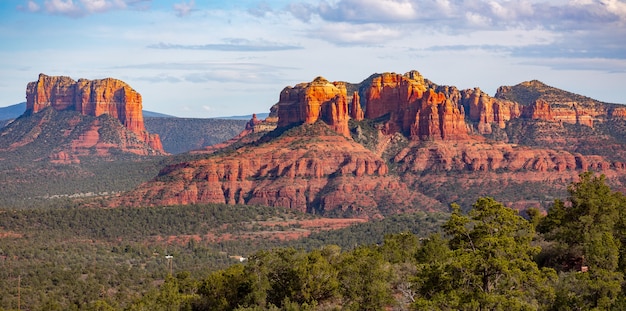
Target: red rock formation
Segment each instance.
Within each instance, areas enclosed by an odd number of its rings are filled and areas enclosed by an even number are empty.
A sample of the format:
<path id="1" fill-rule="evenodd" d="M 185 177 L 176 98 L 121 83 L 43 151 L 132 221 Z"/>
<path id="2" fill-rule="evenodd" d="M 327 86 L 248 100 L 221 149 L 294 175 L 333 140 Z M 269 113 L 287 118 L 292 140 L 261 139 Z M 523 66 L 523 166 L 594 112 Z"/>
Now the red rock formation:
<path id="1" fill-rule="evenodd" d="M 618 183 L 626 170 L 625 157 L 622 145 L 609 135 L 595 139 L 572 133 L 571 127 L 562 126 L 559 121 L 590 125 L 607 111 L 605 106 L 558 96 L 542 97 L 548 91 L 527 89 L 538 85 L 534 82 L 515 90 L 519 98 L 532 99 L 526 102 L 516 101 L 505 96 L 492 98 L 478 89 L 459 91 L 455 87 L 435 85 L 414 71 L 403 75 L 388 73 L 373 75 L 357 86 L 318 78 L 311 82 L 285 88 L 270 115 L 281 126 L 303 124 L 276 138 L 268 134 L 260 144 L 249 144 L 224 154 L 217 153 L 201 160 L 186 162 L 164 168 L 157 178 L 122 198 L 118 205 L 159 205 L 200 203 L 257 204 L 286 207 L 302 211 L 340 215 L 346 210 L 375 217 L 419 205 L 424 209 L 440 209 L 441 203 L 418 192 L 423 191 L 448 203 L 479 195 L 509 195 L 513 193 L 529 194 L 535 200 L 552 200 L 555 188 L 565 191 L 568 183 L 575 180 L 580 172 L 591 170 L 601 172 Z M 380 120 L 360 124 L 355 133 L 368 149 L 352 140 L 330 132 L 324 122 L 339 133 L 348 136 L 347 125 L 348 115 L 355 120 L 366 118 Z M 498 133 L 497 139 L 517 141 L 520 145 L 492 141 L 474 133 L 489 134 L 495 126 L 503 128 L 514 118 L 526 118 L 510 131 Z M 609 116 L 619 118 L 626 117 L 626 109 L 612 106 Z M 608 142 L 602 156 L 590 155 L 598 143 Z M 357 88 L 348 107 L 347 89 Z M 261 122 L 253 117 L 247 130 L 257 127 Z M 544 196 L 534 194 L 548 188 Z M 386 163 L 394 163 L 391 173 Z M 523 146 L 526 142 L 536 147 Z"/>
<path id="2" fill-rule="evenodd" d="M 365 93 L 366 108 L 365 113 L 365 118 L 374 119 L 386 115 L 390 116 L 389 131 L 398 131 L 416 138 L 424 140 L 441 139 L 464 139 L 468 137 L 468 130 L 465 123 L 463 111 L 448 99 L 445 94 L 428 87 L 422 76 L 414 71 L 404 75 L 385 73 L 373 77 Z"/>
<path id="3" fill-rule="evenodd" d="M 613 175 L 624 170 L 621 163 L 597 156 L 587 156 L 562 150 L 557 150 L 514 146 L 506 143 L 491 143 L 475 141 L 465 143 L 460 142 L 453 145 L 442 142 L 434 142 L 426 148 L 414 149 L 410 146 L 396 155 L 393 161 L 397 163 L 403 163 L 401 169 L 406 171 L 417 172 L 427 171 L 431 172 L 452 171 L 477 171 L 488 172 L 499 171 L 515 173 L 520 172 L 537 172 L 541 173 L 550 172 L 555 175 L 540 174 L 535 178 L 547 178 L 554 179 L 566 176 L 573 178 L 580 172 L 592 169 Z M 558 175 L 562 172 L 566 175 Z"/>
<path id="4" fill-rule="evenodd" d="M 399 207 L 408 208 L 417 197 L 434 208 L 441 207 L 436 201 L 421 196 L 416 191 L 411 191 L 394 176 L 390 176 L 385 161 L 360 145 L 339 135 L 324 135 L 324 124 L 303 125 L 307 133 L 315 133 L 316 137 L 298 136 L 283 136 L 261 145 L 244 147 L 231 153 L 195 161 L 181 163 L 164 168 L 156 179 L 143 185 L 116 203 L 126 205 L 158 205 L 204 203 L 216 203 L 279 206 L 303 211 L 341 214 L 349 210 L 365 216 L 379 213 L 379 205 L 398 203 Z M 392 192 L 397 194 L 390 199 Z"/>
<path id="5" fill-rule="evenodd" d="M 77 82 L 68 77 L 56 77 L 40 74 L 37 81 L 31 82 L 27 85 L 26 96 L 27 100 L 26 107 L 26 114 L 34 114 L 50 106 L 57 111 L 70 110 L 76 111 L 84 115 L 97 117 L 106 114 L 116 119 L 129 130 L 136 134 L 138 139 L 146 143 L 158 153 L 164 153 L 161 142 L 158 135 L 148 133 L 145 128 L 143 119 L 141 95 L 125 83 L 119 80 L 109 78 L 98 80 L 79 79 Z"/>
<path id="6" fill-rule="evenodd" d="M 391 130 L 399 131 L 403 133 L 408 134 L 415 122 L 418 110 L 423 107 L 421 100 L 426 89 L 426 86 L 422 77 L 417 75 L 414 80 L 402 75 L 393 73 L 383 73 L 372 78 L 368 88 L 364 91 L 365 109 L 365 118 L 370 119 L 375 119 L 390 114 Z"/>
<path id="7" fill-rule="evenodd" d="M 554 121 L 554 117 L 549 103 L 544 100 L 539 99 L 532 103 L 531 105 L 523 107 L 521 117 L 529 119 L 535 119 L 547 121 Z"/>
<path id="8" fill-rule="evenodd" d="M 364 119 L 364 112 L 361 107 L 360 100 L 360 98 L 358 92 L 354 92 L 350 108 L 350 117 L 356 121 L 360 121 Z"/>
<path id="9" fill-rule="evenodd" d="M 500 128 L 505 128 L 508 121 L 512 119 L 520 117 L 521 113 L 518 103 L 506 100 L 493 98 L 489 96 L 478 88 L 462 91 L 461 105 L 465 108 L 466 114 L 470 121 L 475 124 L 477 132 L 481 134 L 488 134 L 492 133 L 492 124 L 496 124 Z"/>
<path id="10" fill-rule="evenodd" d="M 539 81 L 533 80 L 534 81 L 523 82 L 514 86 L 503 86 L 499 88 L 495 96 L 496 98 L 507 99 L 518 102 L 523 106 L 522 117 L 531 119 L 562 123 L 579 124 L 593 127 L 595 122 L 611 117 L 611 108 L 612 106 L 592 99 L 548 86 Z"/>
<path id="11" fill-rule="evenodd" d="M 276 106 L 278 110 L 278 127 L 283 127 L 295 123 L 313 124 L 319 120 L 323 121 L 330 125 L 336 131 L 344 136 L 349 137 L 348 121 L 349 117 L 348 113 L 347 94 L 345 84 L 340 82 L 331 83 L 322 77 L 318 77 L 313 82 L 299 84 L 294 87 L 287 87 L 281 92 L 279 101 Z"/>
<path id="12" fill-rule="evenodd" d="M 609 111 L 609 117 L 611 118 L 622 119 L 626 119 L 626 107 L 615 107 Z"/>

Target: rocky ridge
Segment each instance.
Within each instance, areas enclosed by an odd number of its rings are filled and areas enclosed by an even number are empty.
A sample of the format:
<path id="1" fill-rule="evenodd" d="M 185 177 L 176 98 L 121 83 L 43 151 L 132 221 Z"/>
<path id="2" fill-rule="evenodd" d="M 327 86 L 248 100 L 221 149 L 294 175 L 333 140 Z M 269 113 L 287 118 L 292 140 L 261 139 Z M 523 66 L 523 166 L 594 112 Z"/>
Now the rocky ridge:
<path id="1" fill-rule="evenodd" d="M 279 206 L 306 212 L 330 215 L 357 215 L 367 217 L 377 217 L 394 204 L 405 205 L 403 210 L 410 210 L 414 202 L 426 203 L 436 209 L 441 208 L 437 202 L 418 193 L 413 193 L 395 176 L 391 174 L 385 161 L 351 139 L 336 133 L 334 129 L 319 123 L 301 125 L 268 142 L 245 146 L 234 151 L 200 160 L 175 164 L 164 168 L 154 180 L 141 186 L 115 203 L 126 205 L 166 205 L 200 203 L 217 203 Z"/>
<path id="2" fill-rule="evenodd" d="M 626 154 L 622 152 L 601 153 L 603 148 L 624 149 L 622 133 L 608 128 L 626 129 L 624 106 L 604 103 L 547 86 L 537 81 L 525 82 L 515 86 L 501 87 L 493 98 L 478 88 L 459 91 L 455 86 L 437 85 L 412 71 L 405 74 L 387 73 L 375 74 L 355 85 L 344 82 L 331 82 L 321 77 L 281 90 L 278 103 L 271 108 L 270 121 L 276 121 L 277 128 L 256 140 L 250 140 L 226 153 L 216 152 L 204 160 L 181 163 L 164 168 L 156 179 L 142 186 L 122 201 L 143 205 L 212 202 L 280 206 L 304 211 L 342 215 L 349 211 L 368 217 L 378 217 L 403 210 L 420 209 L 440 209 L 453 201 L 472 202 L 480 194 L 487 194 L 507 200 L 535 205 L 565 191 L 567 184 L 576 179 L 580 172 L 591 170 L 606 174 L 619 188 L 626 169 Z M 262 123 L 258 120 L 251 120 L 250 129 Z"/>

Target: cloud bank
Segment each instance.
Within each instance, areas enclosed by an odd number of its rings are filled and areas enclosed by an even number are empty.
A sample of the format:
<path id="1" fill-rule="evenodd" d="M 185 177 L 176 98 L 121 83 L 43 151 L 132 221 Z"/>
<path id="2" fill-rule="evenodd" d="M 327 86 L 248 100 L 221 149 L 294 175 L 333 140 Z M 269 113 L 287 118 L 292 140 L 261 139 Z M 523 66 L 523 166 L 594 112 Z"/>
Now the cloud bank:
<path id="1" fill-rule="evenodd" d="M 152 0 L 47 0 L 41 1 L 29 0 L 23 8 L 24 9 L 30 12 L 42 12 L 55 15 L 63 15 L 71 17 L 81 17 L 92 14 L 98 13 L 102 13 L 114 10 L 122 10 L 131 8 L 135 9 L 140 8 L 145 8 L 146 2 L 150 2 Z"/>

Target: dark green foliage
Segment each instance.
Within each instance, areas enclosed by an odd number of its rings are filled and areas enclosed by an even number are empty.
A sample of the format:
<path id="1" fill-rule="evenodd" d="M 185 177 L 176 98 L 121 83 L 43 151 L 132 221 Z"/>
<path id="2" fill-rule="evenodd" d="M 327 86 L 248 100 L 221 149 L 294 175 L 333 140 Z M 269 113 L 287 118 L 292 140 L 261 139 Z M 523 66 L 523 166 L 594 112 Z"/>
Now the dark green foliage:
<path id="1" fill-rule="evenodd" d="M 293 242 L 293 247 L 309 249 L 318 248 L 328 245 L 337 245 L 344 249 L 352 249 L 359 245 L 365 245 L 382 244 L 387 235 L 405 232 L 424 237 L 434 232 L 438 231 L 448 215 L 441 213 L 413 213 L 407 214 L 393 215 L 381 220 L 374 220 L 364 223 L 355 225 L 342 229 L 311 234 L 305 241 L 299 241 Z"/>
<path id="2" fill-rule="evenodd" d="M 453 309 L 458 310 L 486 309 L 493 310 L 533 310 L 550 301 L 551 295 L 548 281 L 556 276 L 552 270 L 540 270 L 532 258 L 539 250 L 531 245 L 534 234 L 532 225 L 510 209 L 490 198 L 480 198 L 467 216 L 461 214 L 459 206 L 453 206 L 453 212 L 443 229 L 450 238 L 448 242 L 448 251 L 436 238 L 428 246 L 437 250 L 431 261 L 423 262 L 423 272 L 418 275 L 416 281 L 421 297 L 416 300 L 416 308 L 431 308 L 437 310 Z M 421 255 L 420 258 L 428 259 L 428 256 Z"/>
<path id="3" fill-rule="evenodd" d="M 203 236 L 210 231 L 217 237 L 238 236 L 243 232 L 251 232 L 255 222 L 313 218 L 312 216 L 269 207 L 214 205 L 173 206 L 169 207 L 101 209 L 76 207 L 67 199 L 57 199 L 57 207 L 13 210 L 0 210 L 0 278 L 9 282 L 0 282 L 0 300 L 0 308 L 17 308 L 17 276 L 21 275 L 22 306 L 38 309 L 106 308 L 138 310 L 160 308 L 156 303 L 158 297 L 171 297 L 171 291 L 162 293 L 159 286 L 169 273 L 165 255 L 173 255 L 173 270 L 179 293 L 185 297 L 178 300 L 182 309 L 192 305 L 203 306 L 193 294 L 201 291 L 200 280 L 210 273 L 234 263 L 227 255 L 241 255 L 248 257 L 258 250 L 293 246 L 300 251 L 293 254 L 285 253 L 281 260 L 301 263 L 298 274 L 303 275 L 302 281 L 289 285 L 303 293 L 284 302 L 275 291 L 271 303 L 284 306 L 307 305 L 310 301 L 335 294 L 338 289 L 333 279 L 320 279 L 328 269 L 328 265 L 338 263 L 341 248 L 321 246 L 336 240 L 349 249 L 365 244 L 382 243 L 385 234 L 410 231 L 426 235 L 437 229 L 445 216 L 436 214 L 399 215 L 378 221 L 359 224 L 351 228 L 313 234 L 310 240 L 283 241 L 276 239 L 238 239 L 215 242 Z M 198 236 L 199 240 L 190 239 L 186 242 L 167 242 L 167 237 Z M 223 276 L 232 279 L 237 279 L 236 269 Z M 272 262 L 277 263 L 277 256 L 270 256 Z M 285 226 L 280 230 L 299 229 Z M 190 271 L 185 278 L 180 271 Z M 245 284 L 239 290 L 246 293 Z M 299 249 L 312 250 L 308 254 Z M 331 270 L 331 276 L 338 272 Z"/>
<path id="4" fill-rule="evenodd" d="M 560 281 L 557 286 L 557 298 L 554 309 L 561 310 L 576 308 L 585 309 L 614 309 L 620 303 L 621 291 L 624 280 L 624 264 L 626 252 L 623 246 L 625 241 L 623 221 L 626 211 L 626 200 L 621 193 L 614 192 L 606 185 L 604 176 L 595 176 L 589 172 L 580 175 L 580 181 L 572 184 L 568 190 L 570 195 L 568 206 L 560 201 L 556 201 L 538 227 L 546 239 L 553 242 L 544 252 L 556 254 L 553 258 L 547 257 L 543 264 L 550 265 L 562 271 L 559 277 Z"/>
<path id="5" fill-rule="evenodd" d="M 347 310 L 382 310 L 384 307 L 392 302 L 391 289 L 389 283 L 391 276 L 391 270 L 388 264 L 378 250 L 366 247 L 359 247 L 353 251 L 343 255 L 339 264 L 339 278 L 341 285 L 341 292 L 344 302 L 344 308 Z"/>
<path id="6" fill-rule="evenodd" d="M 466 215 L 455 204 L 444 223 L 442 215 L 415 214 L 395 216 L 337 231 L 314 234 L 310 239 L 289 242 L 271 241 L 224 241 L 217 243 L 191 239 L 185 244 L 167 243 L 155 237 L 203 234 L 212 227 L 217 234 L 236 235 L 256 221 L 306 217 L 300 214 L 281 212 L 274 208 L 218 205 L 181 206 L 135 209 L 105 209 L 67 208 L 0 211 L 0 239 L 1 279 L 9 281 L 0 283 L 0 308 L 17 308 L 17 277 L 21 280 L 22 309 L 34 310 L 410 310 L 622 310 L 626 303 L 622 290 L 624 284 L 625 198 L 606 185 L 604 177 L 587 173 L 569 187 L 570 196 L 566 202 L 556 201 L 545 218 L 535 210 L 527 210 L 528 221 L 493 198 L 479 198 Z M 234 265 L 225 254 L 244 254 L 249 260 Z M 169 272 L 165 254 L 174 255 L 173 273 Z M 333 245 L 329 241 L 343 242 L 344 247 Z M 535 223 L 540 233 L 536 236 Z"/>
<path id="7" fill-rule="evenodd" d="M 122 141 L 119 133 L 127 133 L 125 139 L 137 139 L 134 134 L 125 129 L 117 120 L 106 114 L 98 117 L 83 116 L 73 111 L 59 111 L 49 108 L 35 114 L 18 118 L 9 126 L 0 130 L 0 177 L 0 207 L 26 207 L 55 205 L 49 200 L 56 197 L 88 197 L 108 195 L 117 192 L 127 191 L 152 178 L 158 173 L 163 157 L 145 157 L 123 152 L 113 149 L 110 156 L 84 157 L 80 159 L 80 164 L 55 164 L 50 161 L 49 156 L 68 147 L 68 143 L 74 139 L 78 139 L 81 134 L 97 120 L 99 127 L 99 135 L 102 142 L 116 144 Z M 9 147 L 16 142 L 25 144 L 11 152 Z M 87 152 L 96 152 L 95 148 Z"/>
<path id="8" fill-rule="evenodd" d="M 161 166 L 162 157 L 141 160 L 135 159 L 122 160 L 113 162 L 96 160 L 92 161 L 86 160 L 82 161 L 80 165 L 58 165 L 42 162 L 34 162 L 23 164 L 7 163 L 10 161 L 0 161 L 0 173 L 4 178 L 0 179 L 0 208 L 40 207 L 48 207 L 55 206 L 55 198 L 72 198 L 76 199 L 106 196 L 119 192 L 127 191 L 156 176 Z"/>
<path id="9" fill-rule="evenodd" d="M 463 211 L 469 211 L 474 203 L 481 197 L 487 196 L 491 196 L 495 199 L 502 202 L 533 202 L 542 207 L 547 208 L 555 198 L 561 197 L 567 195 L 567 184 L 555 181 L 548 187 L 545 182 L 520 181 L 509 180 L 505 183 L 497 180 L 484 180 L 480 178 L 470 177 L 476 173 L 454 172 L 448 172 L 448 177 L 457 177 L 457 179 L 449 178 L 444 182 L 427 178 L 421 179 L 415 185 L 416 189 L 428 196 L 436 199 L 441 202 L 449 204 L 455 203 L 461 206 Z"/>

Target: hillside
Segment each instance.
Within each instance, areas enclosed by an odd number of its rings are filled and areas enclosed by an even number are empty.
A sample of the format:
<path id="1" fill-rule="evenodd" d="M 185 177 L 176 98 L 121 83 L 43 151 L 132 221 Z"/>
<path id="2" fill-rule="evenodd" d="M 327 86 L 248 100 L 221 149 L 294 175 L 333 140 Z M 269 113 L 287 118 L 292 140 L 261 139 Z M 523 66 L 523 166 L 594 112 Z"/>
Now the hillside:
<path id="1" fill-rule="evenodd" d="M 229 119 L 169 118 L 158 118 L 146 117 L 145 122 L 146 129 L 150 132 L 158 134 L 161 140 L 165 151 L 172 154 L 177 154 L 206 147 L 217 144 L 230 139 L 238 135 L 245 127 L 247 120 Z"/>
<path id="2" fill-rule="evenodd" d="M 163 168 L 156 178 L 123 197 L 121 202 L 133 202 L 138 205 L 181 204 L 204 202 L 271 205 L 334 216 L 379 217 L 410 210 L 445 210 L 448 203 L 457 202 L 466 208 L 480 196 L 488 194 L 521 208 L 532 206 L 543 207 L 564 194 L 568 184 L 577 179 L 579 173 L 590 170 L 604 173 L 615 188 L 623 189 L 626 155 L 622 137 L 626 113 L 626 107 L 601 102 L 550 87 L 537 81 L 526 82 L 510 87 L 502 87 L 494 98 L 477 89 L 459 90 L 453 86 L 437 85 L 412 71 L 403 75 L 392 73 L 374 74 L 357 85 L 328 81 L 322 77 L 284 89 L 277 104 L 271 108 L 270 118 L 277 119 L 277 129 L 251 141 L 234 145 L 227 151 L 207 155 L 205 159 L 181 162 Z"/>
<path id="3" fill-rule="evenodd" d="M 253 115 L 216 118 L 195 119 L 189 118 L 178 118 L 173 116 L 151 111 L 142 110 L 145 126 L 148 131 L 159 135 L 165 151 L 172 154 L 176 154 L 198 149 L 217 144 L 232 138 L 239 134 L 243 129 L 247 121 L 251 119 Z M 26 111 L 26 102 L 25 102 L 4 107 L 0 107 L 0 129 L 20 116 Z M 267 117 L 267 114 L 260 114 L 261 117 Z"/>

